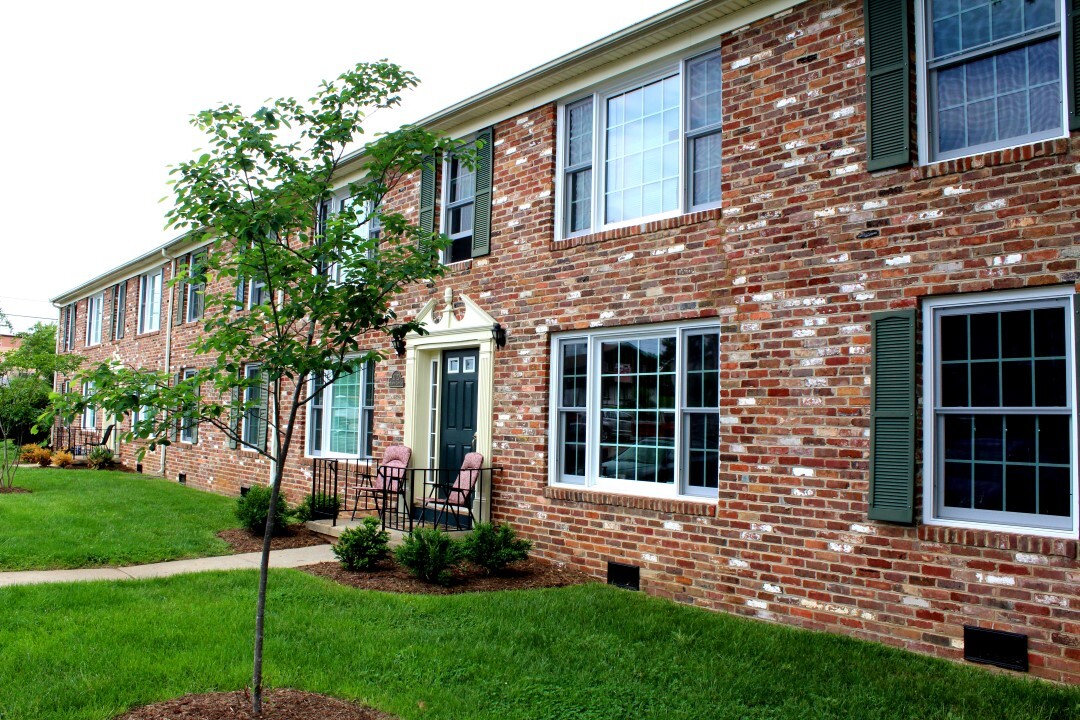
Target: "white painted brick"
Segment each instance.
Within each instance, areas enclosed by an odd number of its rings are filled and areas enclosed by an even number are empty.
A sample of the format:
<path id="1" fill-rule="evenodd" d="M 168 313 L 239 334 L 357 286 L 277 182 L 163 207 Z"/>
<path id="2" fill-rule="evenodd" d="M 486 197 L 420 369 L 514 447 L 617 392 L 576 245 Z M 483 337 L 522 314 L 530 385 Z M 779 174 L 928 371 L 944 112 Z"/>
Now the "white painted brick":
<path id="1" fill-rule="evenodd" d="M 728 560 L 728 566 L 736 568 L 746 568 L 750 565 L 745 561 L 738 559 L 732 558 Z"/>
<path id="2" fill-rule="evenodd" d="M 768 533 L 773 532 L 774 527 L 770 524 L 764 523 L 751 523 L 751 529 L 755 531 L 764 532 Z"/>
<path id="3" fill-rule="evenodd" d="M 683 526 L 681 523 L 672 521 L 666 521 L 663 526 L 665 529 L 673 531 L 683 531 Z"/>
<path id="4" fill-rule="evenodd" d="M 884 263 L 888 266 L 896 266 L 910 264 L 911 260 L 911 255 L 903 255 L 887 258 Z"/>
<path id="5" fill-rule="evenodd" d="M 745 604 L 749 607 L 761 610 L 765 610 L 768 608 L 768 604 L 764 601 L 756 599 L 748 599 Z"/>
<path id="6" fill-rule="evenodd" d="M 903 605 L 927 609 L 931 607 L 929 601 L 923 598 L 911 596 L 904 596 L 901 601 Z"/>
<path id="7" fill-rule="evenodd" d="M 842 253 L 838 255 L 833 257 L 832 257 L 827 260 L 828 263 L 833 264 L 847 262 L 849 258 L 848 253 Z"/>
<path id="8" fill-rule="evenodd" d="M 753 541 L 761 541 L 761 534 L 748 531 L 742 531 L 740 534 L 740 538 L 744 540 Z"/>
<path id="9" fill-rule="evenodd" d="M 876 534 L 876 529 L 872 526 L 861 524 L 852 524 L 850 527 L 850 531 L 855 533 L 870 534 Z"/>
<path id="10" fill-rule="evenodd" d="M 980 203 L 975 205 L 975 210 L 982 212 L 1005 208 L 1007 206 L 1007 202 L 1004 198 Z"/>
<path id="11" fill-rule="evenodd" d="M 783 591 L 781 587 L 777 585 L 768 583 L 763 583 L 763 590 L 770 593 L 777 594 L 782 594 Z"/>
<path id="12" fill-rule="evenodd" d="M 846 543 L 830 542 L 828 544 L 829 549 L 834 552 L 847 553 L 852 553 L 854 550 L 854 546 Z"/>
<path id="13" fill-rule="evenodd" d="M 741 285 L 746 284 L 747 280 L 747 276 L 740 276 L 733 279 L 732 284 L 735 285 Z"/>
<path id="14" fill-rule="evenodd" d="M 850 107 L 844 107 L 831 113 L 830 117 L 834 120 L 845 118 L 854 115 L 855 111 L 854 107 L 848 106 Z"/>
<path id="15" fill-rule="evenodd" d="M 1035 594 L 1033 597 L 1035 601 L 1041 604 L 1058 606 L 1064 608 L 1069 608 L 1069 601 L 1068 599 L 1052 595 L 1042 594 Z"/>
<path id="16" fill-rule="evenodd" d="M 783 98 L 779 100 L 775 104 L 776 109 L 783 108 L 791 105 L 799 101 L 797 98 L 787 97 L 789 98 Z"/>
<path id="17" fill-rule="evenodd" d="M 1049 560 L 1045 555 L 1022 553 L 1016 553 L 1015 558 L 1016 562 L 1025 564 L 1036 565 L 1049 565 Z"/>
<path id="18" fill-rule="evenodd" d="M 791 495 L 795 497 L 810 497 L 814 496 L 815 492 L 813 489 L 805 488 L 793 488 L 791 491 Z"/>
<path id="19" fill-rule="evenodd" d="M 752 406 L 756 405 L 756 398 L 750 397 L 745 397 L 739 398 L 737 402 L 739 406 Z"/>
<path id="20" fill-rule="evenodd" d="M 977 572 L 975 575 L 978 582 L 984 582 L 991 585 L 1010 586 L 1016 586 L 1016 581 L 1014 577 L 989 574 L 985 574 L 981 572 Z"/>

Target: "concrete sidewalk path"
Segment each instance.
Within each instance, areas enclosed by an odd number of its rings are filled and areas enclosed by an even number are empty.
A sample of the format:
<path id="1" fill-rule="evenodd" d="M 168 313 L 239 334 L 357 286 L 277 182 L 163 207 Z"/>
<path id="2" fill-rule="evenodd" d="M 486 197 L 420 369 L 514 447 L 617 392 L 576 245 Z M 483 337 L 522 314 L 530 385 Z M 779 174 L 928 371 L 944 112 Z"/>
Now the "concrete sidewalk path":
<path id="1" fill-rule="evenodd" d="M 212 571 L 242 569 L 258 569 L 261 553 L 249 553 L 182 560 L 117 568 L 95 568 L 59 570 L 0 572 L 0 587 L 20 585 L 89 581 L 142 579 Z M 270 568 L 293 568 L 334 560 L 330 544 L 270 551 Z"/>

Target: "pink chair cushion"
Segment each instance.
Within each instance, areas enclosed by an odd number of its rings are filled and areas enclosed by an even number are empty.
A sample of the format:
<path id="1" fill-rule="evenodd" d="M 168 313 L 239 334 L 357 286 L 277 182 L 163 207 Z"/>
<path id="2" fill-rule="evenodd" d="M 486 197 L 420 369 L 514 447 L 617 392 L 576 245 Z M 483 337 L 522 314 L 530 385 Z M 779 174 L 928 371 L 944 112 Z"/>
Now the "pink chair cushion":
<path id="1" fill-rule="evenodd" d="M 477 452 L 471 452 L 464 457 L 460 471 L 445 501 L 449 505 L 463 506 L 466 502 L 469 495 L 479 478 L 484 455 Z"/>
<path id="2" fill-rule="evenodd" d="M 377 475 L 373 482 L 373 487 L 380 489 L 386 488 L 392 492 L 397 492 L 399 484 L 404 477 L 407 466 L 407 461 L 394 459 L 383 463 L 379 468 Z"/>
<path id="3" fill-rule="evenodd" d="M 397 461 L 401 462 L 403 467 L 408 465 L 411 458 L 411 449 L 402 445 L 390 445 L 387 449 L 384 455 L 382 465 L 389 465 L 392 461 Z"/>

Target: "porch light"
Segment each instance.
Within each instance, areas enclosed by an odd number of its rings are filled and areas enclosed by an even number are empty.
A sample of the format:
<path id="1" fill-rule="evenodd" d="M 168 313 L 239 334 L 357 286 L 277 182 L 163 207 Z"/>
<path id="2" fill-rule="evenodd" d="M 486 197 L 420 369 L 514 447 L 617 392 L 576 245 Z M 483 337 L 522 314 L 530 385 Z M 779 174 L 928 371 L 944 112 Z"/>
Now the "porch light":
<path id="1" fill-rule="evenodd" d="M 493 324 L 491 331 L 493 339 L 497 347 L 501 348 L 505 347 L 507 340 L 507 336 L 506 329 L 498 323 Z"/>
<path id="2" fill-rule="evenodd" d="M 404 356 L 406 352 L 406 342 L 404 338 L 395 334 L 392 339 L 393 348 L 399 357 Z"/>

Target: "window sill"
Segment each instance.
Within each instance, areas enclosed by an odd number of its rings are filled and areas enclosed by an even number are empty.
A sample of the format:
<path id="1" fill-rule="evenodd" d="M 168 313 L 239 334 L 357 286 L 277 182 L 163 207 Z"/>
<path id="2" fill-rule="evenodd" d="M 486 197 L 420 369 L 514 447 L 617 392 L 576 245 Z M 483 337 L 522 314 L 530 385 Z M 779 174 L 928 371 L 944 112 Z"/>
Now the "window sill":
<path id="1" fill-rule="evenodd" d="M 1021 534 L 992 530 L 966 529 L 940 525 L 920 525 L 918 529 L 918 537 L 921 541 L 964 546 L 1011 551 L 1040 555 L 1059 556 L 1069 559 L 1076 559 L 1078 542 L 1074 539 L 1056 538 Z"/>
<path id="2" fill-rule="evenodd" d="M 572 237 L 552 240 L 550 244 L 550 250 L 554 251 L 570 249 L 585 245 L 632 237 L 662 231 L 676 229 L 710 220 L 718 220 L 722 215 L 722 207 L 716 207 L 679 215 Z"/>
<path id="3" fill-rule="evenodd" d="M 1037 142 L 933 163 L 923 166 L 916 165 L 913 169 L 913 180 L 922 180 L 963 173 L 979 168 L 992 167 L 1044 157 L 1064 155 L 1069 152 L 1069 137 Z"/>
<path id="4" fill-rule="evenodd" d="M 545 486 L 543 493 L 545 498 L 555 500 L 605 506 L 621 507 L 675 514 L 716 517 L 717 502 L 704 499 L 668 498 L 623 495 L 562 486 Z"/>

